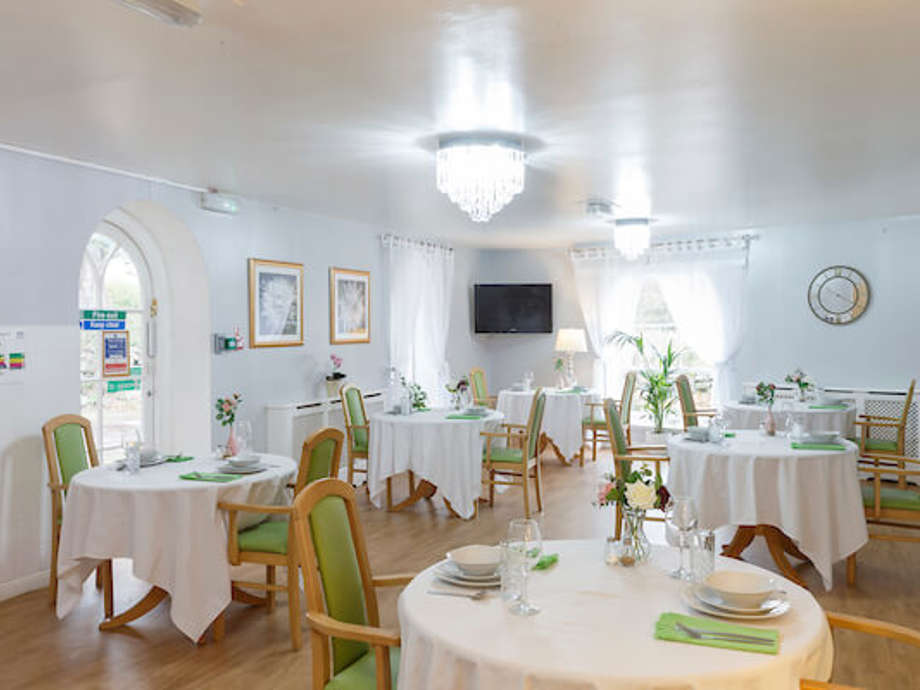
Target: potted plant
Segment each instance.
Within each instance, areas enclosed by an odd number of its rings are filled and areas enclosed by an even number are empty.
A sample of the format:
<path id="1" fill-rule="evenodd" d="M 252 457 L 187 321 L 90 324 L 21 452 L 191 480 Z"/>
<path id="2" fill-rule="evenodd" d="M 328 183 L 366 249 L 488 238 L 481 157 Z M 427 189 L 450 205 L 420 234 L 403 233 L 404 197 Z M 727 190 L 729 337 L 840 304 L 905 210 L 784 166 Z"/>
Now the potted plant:
<path id="1" fill-rule="evenodd" d="M 776 432 L 776 424 L 772 409 L 775 399 L 775 392 L 776 388 L 775 384 L 760 381 L 756 386 L 755 391 L 759 401 L 766 406 L 767 412 L 763 424 L 764 432 L 769 436 L 774 436 Z"/>
<path id="2" fill-rule="evenodd" d="M 644 532 L 644 518 L 647 510 L 667 507 L 670 496 L 659 475 L 654 474 L 646 464 L 636 469 L 632 469 L 621 478 L 609 473 L 604 474 L 604 482 L 599 490 L 596 505 L 603 507 L 618 504 L 622 505 L 624 522 L 620 540 L 614 547 L 614 553 L 607 555 L 608 561 L 612 561 L 614 556 L 621 565 L 631 566 L 649 559 L 650 547 L 648 539 Z"/>
<path id="3" fill-rule="evenodd" d="M 330 399 L 338 396 L 338 392 L 346 376 L 341 370 L 343 359 L 335 354 L 330 354 L 331 367 L 331 371 L 325 378 L 327 395 Z"/>
<path id="4" fill-rule="evenodd" d="M 794 384 L 797 388 L 799 402 L 805 402 L 807 392 L 813 385 L 808 376 L 800 369 L 796 369 L 795 371 L 785 376 L 785 382 Z"/>
<path id="5" fill-rule="evenodd" d="M 218 398 L 215 405 L 217 411 L 216 416 L 217 421 L 223 426 L 230 426 L 228 440 L 223 453 L 223 457 L 231 457 L 236 455 L 239 449 L 235 433 L 234 423 L 237 411 L 242 402 L 242 397 L 240 393 L 235 393 L 231 396 L 226 398 Z"/>

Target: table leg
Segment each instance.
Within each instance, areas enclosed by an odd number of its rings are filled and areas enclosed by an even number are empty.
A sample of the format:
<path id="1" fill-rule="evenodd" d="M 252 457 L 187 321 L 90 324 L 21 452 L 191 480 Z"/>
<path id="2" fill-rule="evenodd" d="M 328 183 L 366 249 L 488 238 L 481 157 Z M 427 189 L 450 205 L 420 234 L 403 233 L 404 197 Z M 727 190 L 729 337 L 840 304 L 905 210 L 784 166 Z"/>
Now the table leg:
<path id="1" fill-rule="evenodd" d="M 756 528 L 753 526 L 739 526 L 731 542 L 723 546 L 722 556 L 733 558 L 740 560 L 740 555 L 750 544 L 756 535 Z"/>
<path id="2" fill-rule="evenodd" d="M 143 616 L 157 606 L 168 594 L 165 590 L 157 586 L 153 586 L 141 600 L 124 612 L 99 624 L 99 629 L 103 631 L 111 630 L 127 624 Z"/>
<path id="3" fill-rule="evenodd" d="M 406 499 L 399 503 L 392 506 L 392 512 L 398 512 L 410 506 L 423 499 L 430 498 L 437 491 L 437 487 L 427 480 L 423 479 L 417 484 L 414 492 Z"/>
<path id="4" fill-rule="evenodd" d="M 571 461 L 565 457 L 553 440 L 544 433 L 541 433 L 540 442 L 540 453 L 541 456 L 547 445 L 551 447 L 556 457 L 564 466 L 571 466 Z"/>
<path id="5" fill-rule="evenodd" d="M 741 554 L 751 543 L 756 536 L 762 536 L 765 540 L 771 556 L 781 573 L 788 579 L 803 587 L 808 587 L 786 558 L 786 552 L 802 560 L 809 561 L 808 557 L 800 551 L 791 538 L 775 526 L 760 524 L 755 526 L 749 525 L 739 526 L 731 542 L 723 546 L 722 555 L 741 560 Z"/>

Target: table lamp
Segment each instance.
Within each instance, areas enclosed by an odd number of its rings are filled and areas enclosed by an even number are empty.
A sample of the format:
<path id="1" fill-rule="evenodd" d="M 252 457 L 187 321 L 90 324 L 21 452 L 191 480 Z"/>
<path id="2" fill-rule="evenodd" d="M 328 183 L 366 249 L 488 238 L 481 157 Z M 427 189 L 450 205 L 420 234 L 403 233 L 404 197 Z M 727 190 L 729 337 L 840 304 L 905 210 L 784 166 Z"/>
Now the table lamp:
<path id="1" fill-rule="evenodd" d="M 585 333 L 584 329 L 578 328 L 564 328 L 558 330 L 555 346 L 555 351 L 565 353 L 566 361 L 566 373 L 572 387 L 577 384 L 574 366 L 574 354 L 577 352 L 588 352 Z"/>

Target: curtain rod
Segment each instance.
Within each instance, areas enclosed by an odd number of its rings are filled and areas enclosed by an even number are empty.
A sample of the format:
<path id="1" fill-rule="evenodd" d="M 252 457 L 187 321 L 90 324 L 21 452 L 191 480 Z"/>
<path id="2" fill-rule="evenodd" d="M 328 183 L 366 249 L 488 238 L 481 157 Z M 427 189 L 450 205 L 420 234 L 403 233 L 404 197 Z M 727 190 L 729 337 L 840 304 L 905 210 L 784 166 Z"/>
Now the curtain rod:
<path id="1" fill-rule="evenodd" d="M 759 239 L 761 235 L 754 233 L 738 233 L 727 235 L 682 239 L 677 239 L 651 243 L 650 252 L 657 254 L 666 254 L 680 252 L 696 252 L 715 251 L 723 249 L 749 249 L 750 243 Z M 569 250 L 570 257 L 582 259 L 599 258 L 611 258 L 620 257 L 619 252 L 611 245 L 598 245 L 600 246 L 574 247 Z"/>
<path id="2" fill-rule="evenodd" d="M 398 247 L 411 247 L 435 251 L 443 251 L 451 253 L 454 251 L 453 247 L 436 242 L 432 240 L 422 240 L 398 236 L 393 234 L 388 233 L 380 236 L 382 246 L 387 247 L 395 246 Z"/>

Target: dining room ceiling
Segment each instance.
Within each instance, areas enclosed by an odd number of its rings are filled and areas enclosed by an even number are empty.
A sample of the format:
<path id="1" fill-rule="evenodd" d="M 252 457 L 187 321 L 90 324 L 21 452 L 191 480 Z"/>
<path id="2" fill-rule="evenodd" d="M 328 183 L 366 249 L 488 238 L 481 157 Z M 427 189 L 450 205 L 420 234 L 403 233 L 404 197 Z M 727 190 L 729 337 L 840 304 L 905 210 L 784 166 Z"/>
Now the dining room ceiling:
<path id="1" fill-rule="evenodd" d="M 438 236 L 463 245 L 520 247 L 559 246 L 610 238 L 610 225 L 587 218 L 584 201 L 596 197 L 615 200 L 622 215 L 652 214 L 657 233 L 708 233 L 754 227 L 892 217 L 920 212 L 920 89 L 915 87 L 920 68 L 920 3 L 909 0 L 846 2 L 835 0 L 699 0 L 688 4 L 659 0 L 532 0 L 468 3 L 425 0 L 198 0 L 204 22 L 193 28 L 174 28 L 109 0 L 37 0 L 0 3 L 0 142 L 228 192 L 414 235 Z M 521 133 L 530 149 L 525 190 L 487 224 L 475 224 L 435 188 L 434 153 L 438 134 L 475 129 Z"/>

